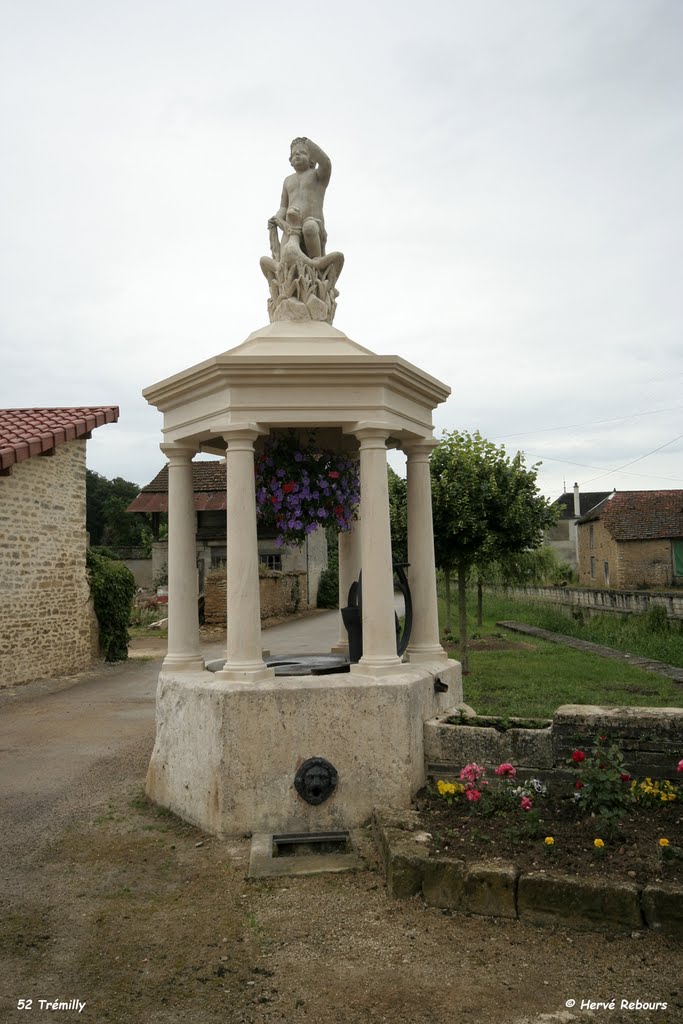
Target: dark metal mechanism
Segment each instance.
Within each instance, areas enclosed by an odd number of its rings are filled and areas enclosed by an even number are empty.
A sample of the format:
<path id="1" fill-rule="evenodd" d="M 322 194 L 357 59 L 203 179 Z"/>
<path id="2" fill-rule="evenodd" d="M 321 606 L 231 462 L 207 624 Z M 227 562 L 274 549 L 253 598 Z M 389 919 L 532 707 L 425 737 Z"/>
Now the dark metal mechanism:
<path id="1" fill-rule="evenodd" d="M 342 619 L 348 635 L 349 645 L 349 662 L 354 663 L 359 662 L 363 652 L 362 621 L 362 571 L 358 580 L 353 582 L 349 590 L 347 607 L 341 609 Z M 411 593 L 407 577 L 404 570 L 409 567 L 409 563 L 394 563 L 393 567 L 398 583 L 398 588 L 403 595 L 405 612 L 403 629 L 401 631 L 399 617 L 395 612 L 395 619 L 397 642 L 397 656 L 402 656 L 408 645 L 412 629 L 413 614 Z"/>
<path id="2" fill-rule="evenodd" d="M 311 805 L 319 805 L 329 798 L 335 791 L 338 780 L 338 773 L 332 764 L 323 758 L 315 757 L 306 760 L 299 768 L 295 775 L 294 784 L 297 792 L 304 801 Z"/>

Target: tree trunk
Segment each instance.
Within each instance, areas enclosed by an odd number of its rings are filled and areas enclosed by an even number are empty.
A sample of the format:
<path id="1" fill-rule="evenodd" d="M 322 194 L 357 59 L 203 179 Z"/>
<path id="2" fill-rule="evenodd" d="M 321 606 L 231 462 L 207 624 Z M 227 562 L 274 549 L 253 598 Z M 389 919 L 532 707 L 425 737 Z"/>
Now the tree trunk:
<path id="1" fill-rule="evenodd" d="M 444 591 L 445 605 L 445 616 L 444 631 L 452 631 L 451 602 L 450 570 L 447 567 L 444 571 L 444 581 L 445 587 Z"/>
<path id="2" fill-rule="evenodd" d="M 479 575 L 477 582 L 477 624 L 480 628 L 483 624 L 483 587 L 481 578 Z"/>
<path id="3" fill-rule="evenodd" d="M 461 562 L 458 567 L 458 589 L 459 611 L 460 653 L 460 659 L 462 666 L 463 672 L 467 672 L 469 668 L 468 661 L 467 609 L 466 602 L 466 593 L 467 573 L 466 566 Z"/>

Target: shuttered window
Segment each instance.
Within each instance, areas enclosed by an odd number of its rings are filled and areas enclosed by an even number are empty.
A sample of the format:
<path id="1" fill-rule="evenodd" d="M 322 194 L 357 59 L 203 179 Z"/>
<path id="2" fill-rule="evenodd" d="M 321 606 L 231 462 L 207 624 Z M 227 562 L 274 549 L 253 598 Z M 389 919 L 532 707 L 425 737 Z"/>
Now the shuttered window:
<path id="1" fill-rule="evenodd" d="M 683 577 L 683 539 L 682 539 L 672 541 L 674 570 L 674 575 Z"/>

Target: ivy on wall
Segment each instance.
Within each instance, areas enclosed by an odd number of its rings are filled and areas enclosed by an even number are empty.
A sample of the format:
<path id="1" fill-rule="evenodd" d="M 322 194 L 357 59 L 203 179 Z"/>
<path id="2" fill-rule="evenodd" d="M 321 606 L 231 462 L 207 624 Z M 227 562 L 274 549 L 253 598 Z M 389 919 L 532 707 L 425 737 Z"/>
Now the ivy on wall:
<path id="1" fill-rule="evenodd" d="M 129 635 L 128 631 L 131 607 L 136 588 L 134 576 L 122 562 L 113 560 L 89 550 L 86 559 L 90 589 L 99 626 L 100 644 L 106 661 L 111 662 L 126 660 L 128 656 Z"/>

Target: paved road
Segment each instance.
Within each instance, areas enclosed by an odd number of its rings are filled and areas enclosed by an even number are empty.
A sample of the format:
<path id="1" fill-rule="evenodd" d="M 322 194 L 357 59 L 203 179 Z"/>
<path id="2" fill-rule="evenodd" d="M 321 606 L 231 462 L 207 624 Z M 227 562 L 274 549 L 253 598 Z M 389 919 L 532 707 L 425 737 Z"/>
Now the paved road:
<path id="1" fill-rule="evenodd" d="M 162 640 L 157 650 L 147 651 L 144 659 L 135 658 L 117 665 L 101 665 L 70 679 L 50 680 L 0 692 L 0 808 L 3 820 L 13 824 L 0 835 L 0 854 L 6 856 L 33 843 L 50 828 L 74 815 L 85 794 L 100 785 L 104 789 L 113 776 L 134 765 L 143 779 L 155 736 L 155 697 L 157 680 L 165 644 Z M 328 651 L 338 638 L 338 612 L 318 612 L 264 631 L 264 643 L 274 656 Z M 224 641 L 204 645 L 203 653 L 207 659 L 224 657 Z"/>

